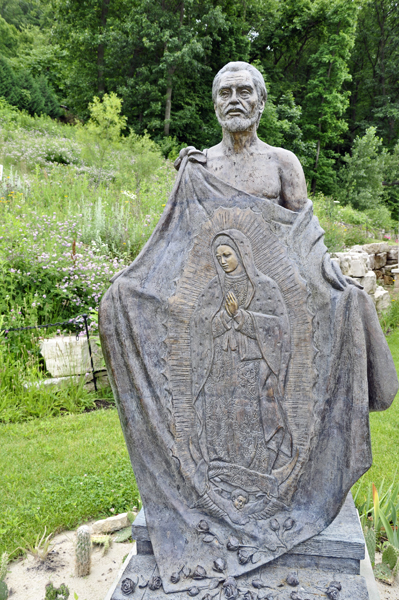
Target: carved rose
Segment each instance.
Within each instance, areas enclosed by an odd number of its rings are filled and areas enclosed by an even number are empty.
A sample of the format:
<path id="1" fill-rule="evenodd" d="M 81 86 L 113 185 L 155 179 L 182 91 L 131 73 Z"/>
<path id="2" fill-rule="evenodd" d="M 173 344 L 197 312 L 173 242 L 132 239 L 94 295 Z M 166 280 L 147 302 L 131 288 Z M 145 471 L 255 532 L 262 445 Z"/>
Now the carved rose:
<path id="1" fill-rule="evenodd" d="M 197 526 L 197 530 L 205 533 L 209 531 L 209 525 L 205 520 L 201 520 L 198 524 Z"/>
<path id="2" fill-rule="evenodd" d="M 225 596 L 227 600 L 236 600 L 239 594 L 239 590 L 238 589 L 236 580 L 232 577 L 228 577 L 223 584 L 223 588 Z"/>
<path id="3" fill-rule="evenodd" d="M 278 523 L 277 519 L 273 518 L 270 522 L 269 525 L 272 530 L 276 532 L 279 531 L 280 527 L 279 523 Z"/>
<path id="4" fill-rule="evenodd" d="M 192 597 L 197 596 L 199 593 L 199 588 L 195 586 L 192 586 L 188 591 L 188 595 Z"/>
<path id="5" fill-rule="evenodd" d="M 258 600 L 274 600 L 274 597 L 272 593 L 267 591 L 263 591 L 259 593 L 258 594 Z"/>
<path id="6" fill-rule="evenodd" d="M 213 564 L 213 570 L 217 572 L 221 573 L 225 570 L 227 565 L 225 560 L 223 558 L 219 558 L 215 560 Z"/>
<path id="7" fill-rule="evenodd" d="M 327 595 L 330 600 L 339 600 L 340 594 L 340 592 L 342 588 L 341 583 L 337 581 L 334 581 L 330 582 L 329 586 L 326 592 Z"/>
<path id="8" fill-rule="evenodd" d="M 175 572 L 171 575 L 170 579 L 173 584 L 177 584 L 180 580 L 180 574 L 179 572 Z"/>
<path id="9" fill-rule="evenodd" d="M 206 570 L 200 565 L 197 565 L 197 566 L 192 576 L 194 580 L 195 579 L 200 580 L 206 578 L 207 576 Z"/>
<path id="10" fill-rule="evenodd" d="M 236 537 L 232 536 L 228 539 L 226 547 L 230 551 L 235 551 L 239 549 L 240 547 L 240 543 L 238 539 Z"/>
<path id="11" fill-rule="evenodd" d="M 238 551 L 238 560 L 240 564 L 244 565 L 248 563 L 251 559 L 253 554 L 253 551 L 244 548 L 240 548 Z"/>
<path id="12" fill-rule="evenodd" d="M 162 585 L 162 579 L 158 576 L 153 576 L 149 582 L 148 587 L 153 591 L 160 589 Z"/>
<path id="13" fill-rule="evenodd" d="M 287 518 L 289 519 L 286 519 L 283 525 L 283 529 L 286 531 L 290 530 L 295 525 L 295 521 L 291 518 Z"/>
<path id="14" fill-rule="evenodd" d="M 128 595 L 133 594 L 136 588 L 136 583 L 132 580 L 129 578 L 125 578 L 122 582 L 121 586 L 121 590 L 124 595 Z"/>
<path id="15" fill-rule="evenodd" d="M 255 592 L 248 590 L 244 595 L 244 600 L 256 600 L 257 598 L 257 594 Z"/>
<path id="16" fill-rule="evenodd" d="M 299 580 L 297 574 L 293 572 L 288 575 L 286 579 L 287 584 L 293 587 L 298 586 L 299 584 Z"/>
<path id="17" fill-rule="evenodd" d="M 338 581 L 332 581 L 331 583 L 330 581 L 329 587 L 333 587 L 340 591 L 342 590 L 342 586 L 340 582 Z"/>

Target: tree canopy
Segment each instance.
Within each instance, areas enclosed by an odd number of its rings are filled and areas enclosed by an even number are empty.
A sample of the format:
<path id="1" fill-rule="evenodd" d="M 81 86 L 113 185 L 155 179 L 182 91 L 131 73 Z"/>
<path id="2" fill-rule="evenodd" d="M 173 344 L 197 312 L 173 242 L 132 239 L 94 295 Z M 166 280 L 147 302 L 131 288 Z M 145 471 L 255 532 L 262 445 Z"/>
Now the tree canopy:
<path id="1" fill-rule="evenodd" d="M 215 118 L 211 95 L 212 80 L 217 71 L 230 59 L 252 62 L 264 75 L 270 96 L 258 134 L 271 145 L 281 145 L 295 152 L 303 164 L 311 192 L 336 193 L 347 175 L 349 157 L 360 156 L 359 149 L 374 146 L 377 159 L 397 172 L 399 125 L 399 11 L 395 0 L 221 0 L 0 0 L 0 57 L 26 90 L 29 78 L 39 87 L 56 91 L 59 105 L 65 106 L 76 119 L 87 120 L 93 98 L 115 93 L 121 100 L 127 128 L 140 135 L 146 132 L 167 151 L 172 145 L 189 144 L 204 148 L 220 141 L 220 129 Z M 392 192 L 395 181 L 385 171 L 382 177 L 387 187 L 379 196 L 389 202 L 392 210 L 397 210 L 397 194 Z M 24 107 L 32 112 L 33 106 L 26 100 Z M 13 103 L 11 91 L 6 99 Z"/>

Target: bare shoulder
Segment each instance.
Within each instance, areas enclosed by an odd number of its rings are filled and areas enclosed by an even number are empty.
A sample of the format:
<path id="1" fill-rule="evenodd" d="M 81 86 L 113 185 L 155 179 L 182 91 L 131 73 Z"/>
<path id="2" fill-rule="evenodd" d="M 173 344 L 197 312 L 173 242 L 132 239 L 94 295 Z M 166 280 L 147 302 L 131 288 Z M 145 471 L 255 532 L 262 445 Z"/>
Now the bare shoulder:
<path id="1" fill-rule="evenodd" d="M 276 161 L 281 169 L 293 169 L 298 170 L 303 174 L 303 170 L 299 160 L 294 153 L 290 151 L 280 147 L 274 147 L 267 144 L 259 140 L 259 147 L 262 153 L 263 154 L 267 154 L 268 156 Z"/>
<path id="2" fill-rule="evenodd" d="M 262 153 L 265 152 L 275 163 L 280 174 L 282 190 L 281 194 L 283 206 L 297 212 L 301 210 L 307 202 L 307 189 L 306 182 L 302 166 L 300 162 L 294 153 L 283 148 L 275 147 L 270 146 L 261 142 L 262 146 Z"/>
<path id="3" fill-rule="evenodd" d="M 207 158 L 213 160 L 211 159 L 221 157 L 224 155 L 222 142 L 220 142 L 220 143 L 214 146 L 209 148 L 206 150 Z"/>

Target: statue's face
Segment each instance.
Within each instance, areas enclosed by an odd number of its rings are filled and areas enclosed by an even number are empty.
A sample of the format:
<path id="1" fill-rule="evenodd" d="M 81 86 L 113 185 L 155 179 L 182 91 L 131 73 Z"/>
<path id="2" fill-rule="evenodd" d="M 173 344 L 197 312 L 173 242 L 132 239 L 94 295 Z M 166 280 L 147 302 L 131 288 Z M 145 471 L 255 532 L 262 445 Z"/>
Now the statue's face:
<path id="1" fill-rule="evenodd" d="M 216 115 L 221 126 L 231 132 L 242 131 L 249 129 L 252 125 L 257 123 L 260 110 L 263 110 L 264 103 L 260 102 L 251 74 L 247 71 L 243 70 L 241 71 L 223 73 L 220 79 L 215 106 Z"/>
<path id="2" fill-rule="evenodd" d="M 235 251 L 229 246 L 225 245 L 221 245 L 217 247 L 216 253 L 216 257 L 219 263 L 223 269 L 226 273 L 230 273 L 236 270 L 240 262 Z"/>

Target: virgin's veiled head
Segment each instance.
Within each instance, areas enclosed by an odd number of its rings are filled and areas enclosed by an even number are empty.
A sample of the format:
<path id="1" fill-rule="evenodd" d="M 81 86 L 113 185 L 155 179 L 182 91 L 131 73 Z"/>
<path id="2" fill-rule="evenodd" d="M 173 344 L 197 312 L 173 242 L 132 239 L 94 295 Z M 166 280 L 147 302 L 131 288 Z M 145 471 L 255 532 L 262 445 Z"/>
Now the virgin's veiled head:
<path id="1" fill-rule="evenodd" d="M 223 290 L 226 274 L 234 277 L 237 273 L 238 268 L 231 272 L 226 272 L 220 263 L 217 255 L 218 249 L 222 246 L 228 246 L 233 250 L 239 262 L 249 279 L 254 289 L 255 287 L 255 280 L 257 273 L 255 265 L 250 241 L 243 233 L 235 229 L 231 229 L 222 231 L 215 236 L 212 243 L 212 253 L 221 286 Z M 252 299 L 253 295 L 249 293 L 246 304 L 248 305 Z M 240 276 L 242 272 L 240 268 Z"/>

